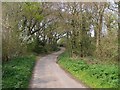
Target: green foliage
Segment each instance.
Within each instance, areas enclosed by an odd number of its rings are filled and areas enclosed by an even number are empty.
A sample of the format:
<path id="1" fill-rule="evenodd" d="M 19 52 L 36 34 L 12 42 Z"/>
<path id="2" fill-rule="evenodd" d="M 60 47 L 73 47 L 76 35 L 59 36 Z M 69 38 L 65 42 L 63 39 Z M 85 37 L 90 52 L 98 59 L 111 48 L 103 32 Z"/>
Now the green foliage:
<path id="1" fill-rule="evenodd" d="M 28 51 L 30 52 L 34 52 L 38 54 L 42 54 L 43 52 L 43 54 L 53 52 L 51 51 L 56 51 L 60 50 L 57 45 L 58 44 L 47 44 L 44 42 L 40 40 L 38 39 L 40 38 L 34 38 L 33 42 L 29 43 L 27 46 Z"/>
<path id="2" fill-rule="evenodd" d="M 82 50 L 82 52 L 79 52 L 85 56 L 93 56 L 94 54 L 94 52 L 96 48 L 95 49 L 95 45 L 92 41 L 92 38 L 87 36 L 83 36 L 85 37 L 80 41 L 80 44 L 83 46 L 80 46 L 80 50 Z"/>
<path id="3" fill-rule="evenodd" d="M 23 15 L 24 15 L 29 19 L 35 18 L 36 20 L 41 21 L 43 18 L 43 16 L 39 13 L 41 9 L 40 7 L 40 3 L 38 2 L 31 2 L 33 3 L 29 2 L 25 2 L 27 3 L 24 3 L 23 8 L 24 12 L 23 10 Z"/>
<path id="4" fill-rule="evenodd" d="M 78 79 L 84 81 L 82 82 L 93 88 L 114 88 L 118 87 L 118 67 L 114 65 L 100 64 L 99 65 L 95 64 L 91 65 L 92 64 L 87 64 L 84 60 L 80 59 L 73 59 L 69 58 L 67 53 L 64 53 L 60 55 L 58 59 L 59 59 L 58 63 L 66 70 L 72 74 L 72 75 Z"/>
<path id="5" fill-rule="evenodd" d="M 5 63 L 3 63 L 2 72 L 2 88 L 27 88 L 29 84 L 30 79 L 32 74 L 32 72 L 35 62 L 35 56 L 33 55 L 28 55 L 30 56 L 18 57 L 13 59 Z"/>
<path id="6" fill-rule="evenodd" d="M 63 47 L 67 46 L 66 38 L 61 38 L 58 43 L 59 46 L 63 46 Z"/>

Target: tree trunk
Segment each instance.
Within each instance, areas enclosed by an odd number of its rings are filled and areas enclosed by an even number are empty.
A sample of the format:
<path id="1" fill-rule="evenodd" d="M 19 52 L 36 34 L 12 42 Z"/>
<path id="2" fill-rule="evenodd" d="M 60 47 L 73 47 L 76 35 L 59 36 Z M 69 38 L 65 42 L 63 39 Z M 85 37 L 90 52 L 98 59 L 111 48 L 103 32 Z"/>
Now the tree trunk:
<path id="1" fill-rule="evenodd" d="M 98 30 L 96 30 L 96 52 L 97 56 L 100 56 L 101 52 L 101 48 L 100 50 L 101 46 L 100 44 L 101 42 L 101 37 L 102 27 L 103 15 L 101 13 L 98 23 L 97 27 L 98 25 Z"/>

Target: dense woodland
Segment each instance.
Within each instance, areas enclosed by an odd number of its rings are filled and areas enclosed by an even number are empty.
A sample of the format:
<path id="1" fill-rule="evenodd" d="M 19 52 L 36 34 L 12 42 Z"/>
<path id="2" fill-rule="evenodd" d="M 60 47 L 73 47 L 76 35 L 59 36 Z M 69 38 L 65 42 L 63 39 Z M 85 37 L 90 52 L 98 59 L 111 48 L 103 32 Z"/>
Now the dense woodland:
<path id="1" fill-rule="evenodd" d="M 3 60 L 7 60 L 15 56 L 21 55 L 27 51 L 25 50 L 29 50 L 34 51 L 38 53 L 43 52 L 48 52 L 53 49 L 57 49 L 57 43 L 61 41 L 64 41 L 62 42 L 66 47 L 68 51 L 69 49 L 70 55 L 71 57 L 75 57 L 78 56 L 82 57 L 91 56 L 96 56 L 100 58 L 105 60 L 105 59 L 109 58 L 109 60 L 116 60 L 118 55 L 117 52 L 118 45 L 117 41 L 118 23 L 117 21 L 118 17 L 117 5 L 116 4 L 112 5 L 109 3 L 3 3 L 3 38 Z M 92 38 L 91 32 L 94 32 L 94 36 Z"/>
<path id="2" fill-rule="evenodd" d="M 39 54 L 48 53 L 59 50 L 60 45 L 61 46 L 65 47 L 69 57 L 76 60 L 79 58 L 81 58 L 85 59 L 88 63 L 95 64 L 103 63 L 112 64 L 118 65 L 118 27 L 118 8 L 119 4 L 114 2 L 115 3 L 105 2 L 85 2 L 87 3 L 79 2 L 75 2 L 71 3 L 69 2 L 65 3 L 41 2 L 43 3 L 37 2 L 27 2 L 5 3 L 6 2 L 2 3 L 2 58 L 3 62 L 5 62 L 9 61 L 13 58 L 14 58 L 30 54 L 31 53 L 35 53 Z M 95 59 L 95 62 L 90 60 Z"/>

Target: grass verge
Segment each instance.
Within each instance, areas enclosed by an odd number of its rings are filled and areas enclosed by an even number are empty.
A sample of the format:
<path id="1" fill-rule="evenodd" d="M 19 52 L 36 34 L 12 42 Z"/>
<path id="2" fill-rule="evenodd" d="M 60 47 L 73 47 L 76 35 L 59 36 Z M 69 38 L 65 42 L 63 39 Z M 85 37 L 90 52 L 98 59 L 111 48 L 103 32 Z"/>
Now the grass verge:
<path id="1" fill-rule="evenodd" d="M 117 64 L 115 67 L 115 65 L 99 64 L 91 64 L 93 65 L 89 64 L 91 65 L 87 64 L 84 60 L 79 59 L 75 59 L 69 58 L 68 54 L 65 52 L 61 54 L 58 58 L 58 64 L 67 71 L 73 76 L 84 83 L 89 87 L 94 88 L 117 88 L 118 86 L 118 68 Z"/>
<path id="2" fill-rule="evenodd" d="M 32 72 L 33 68 L 35 64 L 35 59 L 37 58 L 33 55 L 29 55 L 31 56 L 18 57 L 11 60 L 5 63 L 3 63 L 2 68 L 2 86 L 3 90 L 5 88 L 27 88 L 29 84 L 30 78 L 31 80 Z"/>

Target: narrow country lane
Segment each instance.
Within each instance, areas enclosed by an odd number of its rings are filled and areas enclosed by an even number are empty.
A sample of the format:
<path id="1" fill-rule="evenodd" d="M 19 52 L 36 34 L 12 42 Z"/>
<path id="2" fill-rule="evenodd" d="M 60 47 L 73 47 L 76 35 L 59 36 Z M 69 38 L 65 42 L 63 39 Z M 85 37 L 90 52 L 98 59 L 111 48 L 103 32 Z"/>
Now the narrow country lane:
<path id="1" fill-rule="evenodd" d="M 34 69 L 33 75 L 32 78 L 30 85 L 30 88 L 85 88 L 85 86 L 84 86 L 72 78 L 63 70 L 62 70 L 56 62 L 58 55 L 62 53 L 64 50 L 64 49 L 63 47 L 60 51 L 53 53 L 43 57 L 39 60 L 38 60 Z"/>

